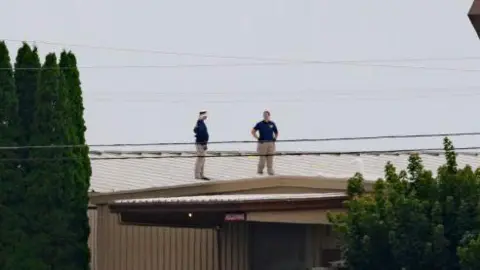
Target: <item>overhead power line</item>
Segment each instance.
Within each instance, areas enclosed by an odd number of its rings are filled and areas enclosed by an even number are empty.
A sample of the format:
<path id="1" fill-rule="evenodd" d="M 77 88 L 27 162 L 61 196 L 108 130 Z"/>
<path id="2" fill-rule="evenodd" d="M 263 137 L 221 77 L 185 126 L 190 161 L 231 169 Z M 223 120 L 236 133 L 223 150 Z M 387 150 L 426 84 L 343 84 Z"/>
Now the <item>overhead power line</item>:
<path id="1" fill-rule="evenodd" d="M 36 44 L 41 44 L 55 46 L 85 48 L 112 51 L 137 53 L 158 54 L 164 55 L 185 56 L 204 58 L 226 59 L 235 60 L 243 60 L 267 62 L 303 62 L 306 60 L 296 59 L 289 59 L 274 57 L 243 56 L 224 55 L 207 53 L 182 52 L 164 50 L 118 47 L 97 45 L 59 42 L 55 41 L 37 40 L 2 39 L 1 40 L 12 42 L 26 42 Z M 407 62 L 430 61 L 448 61 L 471 60 L 476 60 L 480 59 L 480 56 L 463 56 L 461 57 L 438 57 L 416 58 L 406 58 L 384 59 L 351 60 L 327 61 L 318 61 L 316 62 L 331 63 L 345 63 L 392 62 Z"/>
<path id="2" fill-rule="evenodd" d="M 157 54 L 208 58 L 256 61 L 253 63 L 240 63 L 218 64 L 192 64 L 135 66 L 130 65 L 108 66 L 84 66 L 78 68 L 85 69 L 123 69 L 127 68 L 148 69 L 156 68 L 157 69 L 186 68 L 208 68 L 231 67 L 254 66 L 276 66 L 301 65 L 323 65 L 327 64 L 334 65 L 342 65 L 362 67 L 396 68 L 407 69 L 413 69 L 439 71 L 479 72 L 479 69 L 466 69 L 460 68 L 438 67 L 417 66 L 407 65 L 375 64 L 376 63 L 401 62 L 438 61 L 479 60 L 480 56 L 449 58 L 413 58 L 391 59 L 350 60 L 341 60 L 329 61 L 321 60 L 289 59 L 262 57 L 238 56 L 232 56 L 212 54 L 208 54 L 184 52 L 176 52 L 170 51 L 126 48 L 81 44 L 72 44 L 48 41 L 26 40 L 27 42 L 66 47 L 80 47 L 94 49 L 98 49 L 114 51 Z M 2 39 L 6 41 L 17 42 L 23 42 L 22 40 L 12 39 Z"/>
<path id="3" fill-rule="evenodd" d="M 162 89 L 161 91 L 126 90 L 96 90 L 88 93 L 88 95 L 109 96 L 107 95 L 120 96 L 131 95 L 131 94 L 148 96 L 148 100 L 153 96 L 160 96 L 160 97 L 176 95 L 182 96 L 196 94 L 204 96 L 205 95 L 217 97 L 218 96 L 232 96 L 232 94 L 240 94 L 242 97 L 246 95 L 252 95 L 256 98 L 266 94 L 270 101 L 273 93 L 277 96 L 284 94 L 334 94 L 342 96 L 347 95 L 355 95 L 362 96 L 366 94 L 373 94 L 376 96 L 387 93 L 388 94 L 393 93 L 390 91 L 396 91 L 396 93 L 432 93 L 436 94 L 441 93 L 448 93 L 457 92 L 460 90 L 467 90 L 476 93 L 480 93 L 480 85 L 452 85 L 450 86 L 444 86 L 440 87 L 436 86 L 432 87 L 413 87 L 375 88 L 366 87 L 358 88 L 340 88 L 322 87 L 298 89 L 252 88 L 238 90 L 218 91 L 192 91 L 172 90 L 166 91 Z M 194 99 L 198 102 L 198 97 Z"/>
<path id="4" fill-rule="evenodd" d="M 442 133 L 420 134 L 392 135 L 370 136 L 344 137 L 337 137 L 309 139 L 306 138 L 302 139 L 293 139 L 277 140 L 276 143 L 288 143 L 311 142 L 320 142 L 343 141 L 373 140 L 388 139 L 426 138 L 445 137 L 473 136 L 480 136 L 480 132 L 462 132 L 460 133 Z M 152 146 L 173 146 L 194 145 L 196 142 L 161 142 L 157 143 L 136 143 L 114 144 L 101 144 L 79 145 L 37 145 L 15 146 L 1 146 L 0 150 L 34 149 L 70 148 L 82 148 L 87 146 L 91 148 L 98 147 L 129 147 Z M 232 140 L 228 141 L 213 141 L 208 143 L 209 145 L 216 144 L 246 144 L 259 143 L 255 140 L 245 140 L 235 141 Z"/>
<path id="5" fill-rule="evenodd" d="M 366 63 L 341 62 L 309 61 L 302 62 L 294 62 L 272 63 L 242 63 L 220 64 L 187 64 L 165 65 L 143 65 L 134 66 L 130 65 L 92 66 L 80 66 L 75 68 L 82 69 L 96 69 L 94 70 L 103 69 L 167 69 L 212 68 L 239 67 L 257 67 L 280 66 L 307 65 L 342 65 L 358 67 L 384 68 L 405 69 L 411 69 L 431 71 L 444 71 L 467 72 L 480 72 L 480 69 L 469 69 L 461 68 L 439 67 L 418 66 L 410 65 L 399 65 Z M 15 70 L 40 70 L 46 68 L 18 68 Z M 71 67 L 58 67 L 58 69 L 62 70 L 75 69 Z M 9 68 L 0 68 L 1 71 Z M 56 67 L 51 69 L 57 69 Z"/>
<path id="6" fill-rule="evenodd" d="M 444 152 L 444 148 L 416 148 L 412 149 L 381 150 L 357 151 L 336 151 L 314 152 L 280 152 L 272 154 L 236 153 L 236 154 L 231 153 L 222 155 L 216 155 L 208 154 L 205 156 L 200 156 L 207 158 L 222 158 L 245 157 L 277 156 L 317 156 L 332 155 L 336 156 L 341 155 L 373 155 L 390 154 L 388 155 L 397 154 L 436 154 Z M 148 159 L 188 159 L 201 157 L 197 155 L 182 155 L 168 156 L 160 155 L 156 156 L 153 155 L 149 156 L 138 156 L 100 157 L 90 158 L 90 160 L 135 160 L 139 159 L 143 160 Z M 14 158 L 10 159 L 8 158 L 0 159 L 0 162 L 20 162 L 29 161 L 33 162 L 38 161 L 55 161 L 78 160 L 82 158 L 70 157 L 61 157 L 57 158 L 22 158 L 16 159 Z M 456 151 L 479 150 L 480 146 L 473 146 L 469 147 L 465 147 L 455 148 Z M 477 152 L 468 154 L 479 154 Z"/>
<path id="7" fill-rule="evenodd" d="M 154 103 L 183 104 L 193 102 L 197 104 L 200 102 L 204 104 L 228 104 L 251 103 L 286 103 L 290 104 L 297 103 L 320 103 L 342 100 L 369 101 L 386 101 L 407 99 L 408 100 L 445 98 L 461 98 L 476 97 L 480 96 L 479 92 L 461 93 L 453 92 L 446 95 L 440 95 L 433 93 L 416 95 L 390 96 L 381 97 L 377 96 L 353 95 L 340 95 L 313 97 L 309 96 L 304 98 L 296 98 L 274 99 L 270 98 L 266 99 L 255 98 L 255 99 L 250 98 L 244 99 L 221 99 L 217 100 L 199 99 L 194 100 L 182 99 L 178 100 L 151 98 L 138 99 L 134 98 L 111 98 L 97 97 L 92 99 L 88 98 L 90 100 L 101 102 L 116 102 L 139 103 Z"/>

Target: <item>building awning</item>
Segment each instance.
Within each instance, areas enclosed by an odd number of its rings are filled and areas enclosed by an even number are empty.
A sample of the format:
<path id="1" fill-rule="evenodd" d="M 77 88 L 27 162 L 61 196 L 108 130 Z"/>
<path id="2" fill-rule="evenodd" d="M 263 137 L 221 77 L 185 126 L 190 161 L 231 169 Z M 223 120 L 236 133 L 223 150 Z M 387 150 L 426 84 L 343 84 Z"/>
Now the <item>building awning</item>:
<path id="1" fill-rule="evenodd" d="M 343 193 L 303 193 L 301 194 L 232 194 L 178 197 L 116 200 L 108 204 L 111 210 L 120 214 L 121 221 L 125 223 L 131 223 L 166 226 L 203 227 L 212 227 L 219 226 L 226 222 L 230 222 L 247 221 L 246 214 L 248 213 L 274 211 L 281 211 L 320 210 L 330 210 L 343 208 L 343 203 L 348 197 Z"/>

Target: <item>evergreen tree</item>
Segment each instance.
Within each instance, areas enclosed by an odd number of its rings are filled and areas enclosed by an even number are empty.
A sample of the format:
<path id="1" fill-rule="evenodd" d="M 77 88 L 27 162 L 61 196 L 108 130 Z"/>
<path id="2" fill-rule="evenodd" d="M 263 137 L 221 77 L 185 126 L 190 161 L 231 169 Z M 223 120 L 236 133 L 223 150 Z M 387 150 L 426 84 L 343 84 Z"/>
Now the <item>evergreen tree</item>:
<path id="1" fill-rule="evenodd" d="M 77 237 L 70 227 L 70 222 L 74 217 L 70 201 L 75 198 L 75 171 L 78 166 L 71 148 L 39 148 L 29 150 L 29 165 L 27 197 L 29 202 L 30 212 L 29 218 L 30 258 L 36 270 L 59 269 L 79 269 L 76 261 L 72 261 L 71 255 L 77 244 Z M 69 144 L 74 136 L 68 111 L 68 99 L 64 77 L 58 66 L 55 54 L 48 54 L 42 67 L 39 76 L 38 88 L 35 94 L 34 105 L 35 110 L 33 120 L 29 128 L 30 133 L 29 144 L 34 145 L 62 145 Z"/>
<path id="2" fill-rule="evenodd" d="M 34 100 L 38 82 L 38 77 L 41 65 L 37 50 L 37 48 L 32 49 L 27 43 L 23 43 L 23 46 L 18 50 L 15 65 L 15 80 L 19 103 L 19 112 L 22 130 L 21 135 L 21 142 L 23 146 L 29 142 L 30 126 L 33 120 L 34 112 Z M 25 150 L 24 156 L 28 155 Z"/>
<path id="3" fill-rule="evenodd" d="M 462 169 L 457 168 L 456 156 L 451 140 L 445 139 L 444 144 L 446 164 L 438 169 L 438 175 L 433 177 L 432 172 L 425 170 L 418 154 L 410 157 L 407 171 L 397 172 L 392 164 L 387 164 L 385 170 L 385 179 L 381 179 L 376 182 L 372 193 L 366 193 L 363 187 L 363 178 L 359 173 L 349 181 L 350 198 L 347 204 L 347 214 L 330 215 L 330 220 L 343 238 L 345 259 L 349 269 L 358 269 L 381 270 L 385 269 L 398 270 L 407 269 L 411 270 L 434 269 L 478 269 L 480 256 L 474 255 L 479 249 L 478 233 L 480 229 L 480 170 L 473 171 L 469 165 Z"/>
<path id="4" fill-rule="evenodd" d="M 88 193 L 90 184 L 91 168 L 88 147 L 86 146 L 85 133 L 86 129 L 83 115 L 84 111 L 82 95 L 81 84 L 75 56 L 72 52 L 65 51 L 61 53 L 60 62 L 60 67 L 64 75 L 66 83 L 69 101 L 68 106 L 68 113 L 70 114 L 72 130 L 74 135 L 70 144 L 77 145 L 83 145 L 83 147 L 77 147 L 73 149 L 73 153 L 78 163 L 75 169 L 74 177 L 75 187 L 75 192 L 73 200 L 71 202 L 71 209 L 74 216 L 70 223 L 70 230 L 75 232 L 77 245 L 73 251 L 72 260 L 76 262 L 78 269 L 89 269 L 90 254 L 88 246 L 88 240 L 90 231 L 87 212 L 89 200 Z"/>
<path id="5" fill-rule="evenodd" d="M 40 71 L 40 61 L 36 48 L 32 49 L 27 43 L 23 43 L 17 53 L 14 75 L 18 99 L 19 127 L 18 140 L 19 145 L 29 145 L 30 127 L 33 120 L 35 104 L 34 101 L 38 85 L 38 75 Z M 17 214 L 21 224 L 16 229 L 22 232 L 23 237 L 17 240 L 12 246 L 16 251 L 14 256 L 9 256 L 11 267 L 6 269 L 26 270 L 37 268 L 37 262 L 32 252 L 30 238 L 32 231 L 30 227 L 31 223 L 29 217 L 31 213 L 35 208 L 31 209 L 29 198 L 25 197 L 28 185 L 28 170 L 30 163 L 27 159 L 29 158 L 29 149 L 21 149 L 17 152 L 24 161 L 20 162 L 20 167 L 22 174 L 22 178 L 15 192 L 12 192 L 24 197 L 23 202 L 17 205 Z"/>
<path id="6" fill-rule="evenodd" d="M 0 152 L 0 269 L 13 269 L 18 253 L 16 255 L 15 245 L 18 240 L 22 239 L 22 233 L 19 229 L 21 222 L 17 213 L 21 208 L 21 204 L 23 200 L 21 185 L 22 176 L 19 169 L 19 151 L 15 149 L 1 149 Z M 0 42 L 0 146 L 5 147 L 9 147 L 18 145 L 19 126 L 18 107 L 18 103 L 10 56 L 5 42 Z"/>

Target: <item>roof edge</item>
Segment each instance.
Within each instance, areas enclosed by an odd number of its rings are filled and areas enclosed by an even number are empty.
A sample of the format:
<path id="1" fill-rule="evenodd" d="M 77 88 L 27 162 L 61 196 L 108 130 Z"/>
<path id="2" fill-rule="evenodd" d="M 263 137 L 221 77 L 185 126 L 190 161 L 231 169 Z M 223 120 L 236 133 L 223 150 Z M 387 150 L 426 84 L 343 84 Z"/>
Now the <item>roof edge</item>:
<path id="1" fill-rule="evenodd" d="M 338 192 L 334 193 L 313 193 L 299 194 L 295 193 L 289 194 L 231 194 L 187 196 L 179 197 L 162 197 L 142 199 L 135 199 L 117 200 L 112 202 L 112 205 L 178 205 L 207 204 L 219 204 L 223 203 L 227 204 L 250 203 L 256 202 L 293 201 L 318 200 L 326 200 L 334 198 L 346 198 L 348 197 L 345 192 Z M 205 200 L 205 198 L 217 198 L 213 200 Z"/>
<path id="2" fill-rule="evenodd" d="M 165 204 L 145 203 L 123 203 L 109 204 L 108 206 L 111 211 L 117 213 L 125 212 L 148 213 L 177 212 L 254 212 L 296 210 L 319 209 L 342 209 L 344 206 L 344 202 L 349 197 L 345 195 L 338 196 L 325 198 L 298 198 L 294 200 L 281 200 L 259 201 L 229 202 L 205 203 L 184 204 L 180 203 Z"/>
<path id="3" fill-rule="evenodd" d="M 231 192 L 240 192 L 263 188 L 280 187 L 303 187 L 324 190 L 328 190 L 342 192 L 346 191 L 347 183 L 349 178 L 338 178 L 318 176 L 271 176 L 267 177 L 261 177 L 241 179 L 225 181 L 213 181 L 163 187 L 155 187 L 143 189 L 102 193 L 90 193 L 90 200 L 92 204 L 107 204 L 115 200 L 128 199 L 136 199 L 158 197 L 172 197 L 187 196 L 204 195 L 219 194 Z M 367 189 L 370 189 L 374 182 L 367 181 Z"/>

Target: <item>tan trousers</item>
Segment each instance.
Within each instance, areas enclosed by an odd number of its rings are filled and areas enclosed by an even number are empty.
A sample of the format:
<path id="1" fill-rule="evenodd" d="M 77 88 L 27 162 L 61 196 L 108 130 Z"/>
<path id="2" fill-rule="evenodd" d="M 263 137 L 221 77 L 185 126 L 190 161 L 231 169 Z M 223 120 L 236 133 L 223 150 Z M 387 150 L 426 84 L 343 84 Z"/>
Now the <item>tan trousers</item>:
<path id="1" fill-rule="evenodd" d="M 196 160 L 195 167 L 195 178 L 200 178 L 204 177 L 204 170 L 206 150 L 206 145 L 196 144 L 196 155 L 198 156 Z"/>
<path id="2" fill-rule="evenodd" d="M 258 167 L 257 172 L 262 174 L 266 163 L 267 167 L 268 174 L 272 175 L 274 174 L 273 165 L 273 156 L 260 156 L 259 159 Z M 257 150 L 258 154 L 261 155 L 267 155 L 274 154 L 275 152 L 275 143 L 273 142 L 265 142 L 261 143 L 258 143 Z"/>

